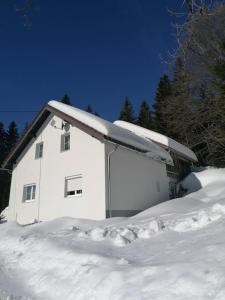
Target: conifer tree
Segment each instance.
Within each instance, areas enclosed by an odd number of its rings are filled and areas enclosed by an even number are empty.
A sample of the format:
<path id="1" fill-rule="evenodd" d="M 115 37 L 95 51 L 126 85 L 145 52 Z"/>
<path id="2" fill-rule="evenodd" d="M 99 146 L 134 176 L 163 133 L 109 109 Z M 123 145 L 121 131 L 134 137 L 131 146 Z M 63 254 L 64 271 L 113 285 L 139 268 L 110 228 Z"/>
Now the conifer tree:
<path id="1" fill-rule="evenodd" d="M 89 103 L 85 109 L 85 111 L 97 116 L 99 116 L 99 115 L 96 111 L 94 112 L 91 106 L 90 107 Z"/>
<path id="2" fill-rule="evenodd" d="M 0 122 L 0 166 L 5 158 L 6 154 L 6 133 L 4 129 L 4 126 L 2 122 Z"/>
<path id="3" fill-rule="evenodd" d="M 62 98 L 61 101 L 63 103 L 68 105 L 72 105 L 69 97 L 66 93 Z"/>
<path id="4" fill-rule="evenodd" d="M 212 84 L 205 88 L 204 93 L 199 106 L 197 123 L 199 126 L 199 140 L 204 141 L 204 144 L 200 147 L 201 152 L 199 156 L 204 158 L 207 165 L 212 165 L 218 167 L 225 167 L 225 82 L 225 62 L 218 60 L 214 67 L 214 75 L 217 77 L 216 84 Z M 204 148 L 202 149 L 203 145 L 207 146 L 207 151 L 203 152 Z M 225 52 L 225 45 L 221 49 Z M 206 153 L 205 157 L 202 155 Z"/>
<path id="5" fill-rule="evenodd" d="M 172 83 L 172 92 L 169 98 L 168 96 L 167 104 L 165 110 L 165 119 L 167 123 L 167 134 L 171 137 L 184 144 L 191 147 L 191 138 L 193 122 L 193 115 L 192 110 L 193 108 L 192 97 L 190 93 L 190 83 L 187 70 L 185 68 L 181 59 L 177 58 L 174 68 L 174 73 Z"/>
<path id="6" fill-rule="evenodd" d="M 157 132 L 167 135 L 168 134 L 167 123 L 167 117 L 166 110 L 168 103 L 168 99 L 171 94 L 172 91 L 171 84 L 169 77 L 167 75 L 163 75 L 160 79 L 157 89 L 155 97 L 155 101 L 153 105 L 154 113 L 154 127 Z"/>
<path id="7" fill-rule="evenodd" d="M 153 124 L 152 117 L 151 113 L 150 108 L 147 102 L 144 99 L 141 104 L 139 113 L 137 121 L 137 125 L 138 125 L 145 128 L 149 129 L 153 129 Z"/>
<path id="8" fill-rule="evenodd" d="M 23 137 L 26 133 L 29 127 L 29 123 L 27 121 L 24 126 L 23 130 L 21 134 L 21 137 Z"/>
<path id="9" fill-rule="evenodd" d="M 7 154 L 9 153 L 18 141 L 19 139 L 19 135 L 17 126 L 15 122 L 13 121 L 9 124 L 8 129 L 6 133 L 6 148 Z"/>
<path id="10" fill-rule="evenodd" d="M 212 154 L 211 148 L 216 149 L 216 147 L 210 147 L 214 144 L 212 140 L 211 131 L 214 126 L 214 123 L 218 117 L 215 113 L 216 111 L 215 106 L 216 102 L 213 95 L 209 92 L 211 91 L 205 86 L 201 88 L 199 98 L 198 104 L 195 111 L 195 118 L 194 122 L 196 126 L 196 129 L 193 135 L 192 140 L 193 150 L 197 156 L 200 164 L 205 165 L 214 164 L 210 160 L 210 155 L 211 157 L 210 151 Z"/>
<path id="11" fill-rule="evenodd" d="M 122 120 L 127 122 L 134 123 L 136 118 L 135 117 L 132 104 L 128 97 L 125 97 L 125 98 L 121 111 L 119 115 L 119 120 Z"/>
<path id="12" fill-rule="evenodd" d="M 85 111 L 93 114 L 93 111 L 90 105 L 88 104 L 86 108 L 85 107 Z"/>
<path id="13" fill-rule="evenodd" d="M 9 193 L 10 183 L 10 175 L 4 170 L 0 170 L 0 213 L 8 204 Z M 5 132 L 3 123 L 1 121 L 0 124 L 0 167 L 7 154 L 6 136 L 6 132 Z"/>

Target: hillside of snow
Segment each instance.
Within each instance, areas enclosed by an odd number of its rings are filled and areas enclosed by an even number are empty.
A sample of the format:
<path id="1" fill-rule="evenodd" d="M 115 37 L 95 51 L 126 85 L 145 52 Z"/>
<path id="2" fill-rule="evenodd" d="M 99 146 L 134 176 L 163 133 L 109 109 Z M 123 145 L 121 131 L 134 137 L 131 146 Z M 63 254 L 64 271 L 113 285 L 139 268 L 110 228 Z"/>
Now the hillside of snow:
<path id="1" fill-rule="evenodd" d="M 187 191 L 187 195 L 182 198 L 168 201 L 147 210 L 131 218 L 115 218 L 102 221 L 83 220 L 68 218 L 57 219 L 53 221 L 22 227 L 12 222 L 0 224 L 0 300 L 18 299 L 23 300 L 33 299 L 56 300 L 60 299 L 73 300 L 124 300 L 128 299 L 137 300 L 225 300 L 225 169 L 209 169 L 190 174 L 183 182 L 183 186 Z"/>

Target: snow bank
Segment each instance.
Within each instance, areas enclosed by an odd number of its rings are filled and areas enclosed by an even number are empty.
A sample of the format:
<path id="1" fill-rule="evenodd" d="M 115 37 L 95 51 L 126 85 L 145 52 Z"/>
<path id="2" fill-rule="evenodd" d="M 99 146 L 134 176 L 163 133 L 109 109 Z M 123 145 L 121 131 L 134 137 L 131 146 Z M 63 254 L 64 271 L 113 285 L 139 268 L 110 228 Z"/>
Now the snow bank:
<path id="1" fill-rule="evenodd" d="M 220 169 L 210 168 L 209 167 L 202 170 L 190 173 L 182 182 L 182 186 L 187 189 L 189 193 L 194 192 L 198 190 L 203 187 L 205 187 L 208 185 L 215 184 L 219 184 L 217 185 L 222 186 L 222 183 L 225 183 L 224 173 L 224 169 L 222 168 Z"/>
<path id="2" fill-rule="evenodd" d="M 166 136 L 148 129 L 123 121 L 118 120 L 114 122 L 114 124 L 119 126 L 122 128 L 129 130 L 134 133 L 138 135 L 146 138 L 152 140 L 152 141 L 164 146 L 168 149 L 168 148 L 173 150 L 177 152 L 191 160 L 195 162 L 199 161 L 198 160 L 194 152 L 185 146 L 170 138 Z"/>
<path id="3" fill-rule="evenodd" d="M 10 222 L 0 225 L 0 235 L 1 239 L 0 248 L 0 299 L 35 299 L 55 300 L 60 299 L 75 300 L 106 300 L 110 299 L 141 300 L 225 300 L 225 294 L 225 237 L 224 233 L 225 223 L 225 169 L 208 169 L 194 175 L 203 186 L 197 191 L 179 199 L 175 199 L 158 205 L 130 218 L 114 218 L 102 221 L 82 220 L 70 218 L 57 219 L 53 221 L 22 227 Z M 191 175 L 184 180 L 185 186 L 191 191 L 193 182 Z"/>
<path id="4" fill-rule="evenodd" d="M 84 124 L 94 129 L 100 133 L 111 138 L 134 147 L 141 150 L 146 151 L 148 156 L 155 159 L 159 159 L 165 161 L 169 164 L 173 164 L 172 158 L 165 150 L 157 145 L 153 142 L 137 135 L 126 129 L 116 125 L 99 117 L 87 112 L 71 106 L 62 103 L 57 101 L 52 100 L 48 102 L 48 105 L 66 114 Z"/>

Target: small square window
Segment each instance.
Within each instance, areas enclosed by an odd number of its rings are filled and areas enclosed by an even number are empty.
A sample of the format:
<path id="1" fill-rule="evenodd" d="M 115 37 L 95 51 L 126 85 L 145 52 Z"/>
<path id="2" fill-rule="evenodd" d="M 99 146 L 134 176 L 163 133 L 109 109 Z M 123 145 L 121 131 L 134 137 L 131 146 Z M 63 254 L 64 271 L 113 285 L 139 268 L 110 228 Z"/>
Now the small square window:
<path id="1" fill-rule="evenodd" d="M 73 176 L 67 177 L 65 179 L 65 197 L 80 196 L 83 194 L 83 187 L 82 189 L 83 182 L 82 175 L 77 175 Z"/>
<path id="2" fill-rule="evenodd" d="M 61 135 L 61 151 L 66 151 L 70 150 L 70 134 L 68 133 Z"/>
<path id="3" fill-rule="evenodd" d="M 23 198 L 23 202 L 28 202 L 34 200 L 36 195 L 36 186 L 35 184 L 31 184 L 29 185 L 25 185 L 24 187 Z"/>
<path id="4" fill-rule="evenodd" d="M 41 143 L 37 143 L 36 146 L 35 158 L 38 159 L 43 157 L 43 142 L 39 142 Z"/>

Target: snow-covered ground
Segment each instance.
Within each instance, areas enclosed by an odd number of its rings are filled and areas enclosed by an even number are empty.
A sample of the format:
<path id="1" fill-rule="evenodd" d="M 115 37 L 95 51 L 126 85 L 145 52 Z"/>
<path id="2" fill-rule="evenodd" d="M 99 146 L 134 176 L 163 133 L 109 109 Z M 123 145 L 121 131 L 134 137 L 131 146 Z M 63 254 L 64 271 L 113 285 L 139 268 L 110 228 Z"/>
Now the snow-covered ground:
<path id="1" fill-rule="evenodd" d="M 0 225 L 0 300 L 10 299 L 75 300 L 118 300 L 122 299 L 143 300 L 205 300 L 209 299 L 220 300 L 225 300 L 225 169 L 208 169 L 197 173 L 193 173 L 184 180 L 183 185 L 190 193 L 182 198 L 169 201 L 149 209 L 131 218 L 115 218 L 102 221 L 82 220 L 67 218 L 57 219 L 53 221 L 24 227 L 20 227 L 14 223 L 8 222 Z"/>

